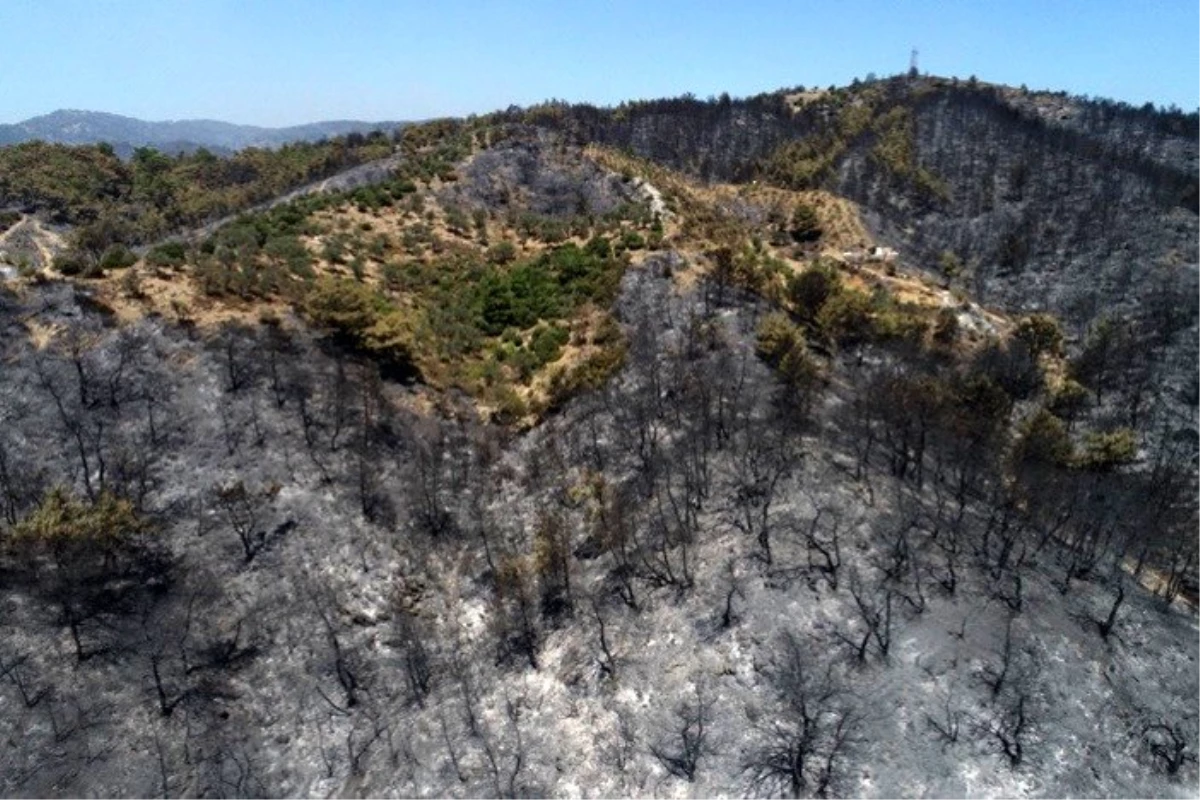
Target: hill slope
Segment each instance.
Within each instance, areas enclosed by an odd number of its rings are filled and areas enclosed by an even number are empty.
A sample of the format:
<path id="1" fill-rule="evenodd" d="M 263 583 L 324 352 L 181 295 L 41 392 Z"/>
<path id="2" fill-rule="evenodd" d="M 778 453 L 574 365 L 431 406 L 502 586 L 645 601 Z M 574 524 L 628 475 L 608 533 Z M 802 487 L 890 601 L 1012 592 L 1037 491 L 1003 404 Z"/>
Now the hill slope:
<path id="1" fill-rule="evenodd" d="M 968 141 L 1004 143 L 1004 171 L 1023 158 L 1060 177 L 1076 199 L 1089 198 L 1098 160 L 947 88 L 916 97 L 898 85 L 894 96 L 780 94 L 739 102 L 666 101 L 606 111 L 552 107 L 405 128 L 385 180 L 296 198 L 66 279 L 51 266 L 0 288 L 0 645 L 0 794 L 472 796 L 1191 796 L 1198 786 L 1197 555 L 1195 319 L 1173 286 L 1143 295 L 1100 284 L 1112 307 L 1065 323 L 1041 312 L 1047 292 L 1022 291 L 989 308 L 978 302 L 944 250 L 970 275 L 1000 217 L 966 190 L 985 171 Z M 1171 144 L 1115 174 L 1110 238 L 1157 253 L 1171 235 L 1163 219 L 1195 224 L 1174 180 L 1146 166 L 1175 161 Z M 1074 214 L 1034 175 L 1020 198 L 997 176 L 991 198 L 1002 212 Z M 43 210 L 5 217 L 20 248 L 49 243 Z M 1047 229 L 1029 248 L 1028 274 L 1062 268 L 1034 243 L 1073 239 Z M 1179 275 L 1196 262 L 1195 242 L 1180 241 Z M 108 211 L 139 208 L 118 194 Z M 1154 269 L 1131 261 L 1138 281 Z"/>

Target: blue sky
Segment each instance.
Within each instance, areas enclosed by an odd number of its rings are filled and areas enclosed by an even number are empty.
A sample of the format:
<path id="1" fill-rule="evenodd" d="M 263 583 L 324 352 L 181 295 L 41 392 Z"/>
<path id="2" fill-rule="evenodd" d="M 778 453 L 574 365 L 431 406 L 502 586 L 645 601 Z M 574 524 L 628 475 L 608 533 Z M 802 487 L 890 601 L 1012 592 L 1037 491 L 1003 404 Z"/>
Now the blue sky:
<path id="1" fill-rule="evenodd" d="M 1196 109 L 1200 101 L 1200 13 L 1196 0 L 993 0 L 825 0 L 744 0 L 740 2 L 529 0 L 522 2 L 431 0 L 0 0 L 0 122 L 13 122 L 60 108 L 100 110 L 157 120 L 203 117 L 263 125 L 284 125 L 324 119 L 414 119 L 479 112 L 552 98 L 608 104 L 625 99 L 680 95 L 751 94 L 784 86 L 841 84 L 873 72 L 881 76 L 904 71 L 912 48 L 919 48 L 921 71 L 998 82 Z"/>

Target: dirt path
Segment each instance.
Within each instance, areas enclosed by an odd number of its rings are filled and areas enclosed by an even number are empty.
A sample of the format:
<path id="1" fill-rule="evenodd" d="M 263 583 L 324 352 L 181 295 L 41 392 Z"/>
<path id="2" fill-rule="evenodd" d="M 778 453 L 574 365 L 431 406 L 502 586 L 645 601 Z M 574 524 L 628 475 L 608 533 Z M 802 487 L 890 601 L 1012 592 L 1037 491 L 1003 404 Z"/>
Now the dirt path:
<path id="1" fill-rule="evenodd" d="M 66 249 L 66 243 L 61 235 L 47 229 L 36 220 L 31 220 L 31 226 L 35 229 L 34 243 L 38 250 L 43 264 L 43 268 L 49 268 L 53 264 L 56 253 Z M 47 246 L 47 240 L 53 245 L 53 249 Z"/>
<path id="2" fill-rule="evenodd" d="M 67 246 L 61 235 L 47 228 L 35 216 L 25 215 L 21 220 L 0 234 L 0 252 L 15 262 L 23 255 L 27 257 L 36 256 L 37 263 L 33 266 L 42 269 L 49 268 L 53 262 L 55 255 Z"/>
<path id="3" fill-rule="evenodd" d="M 635 184 L 635 188 L 639 190 L 648 201 L 652 214 L 658 215 L 662 220 L 666 220 L 671 216 L 671 212 L 667 208 L 661 191 L 648 181 L 644 179 L 639 178 Z"/>
<path id="4" fill-rule="evenodd" d="M 0 249 L 3 249 L 15 232 L 25 224 L 28 218 L 24 216 L 22 216 L 21 220 L 7 228 L 7 229 L 0 233 Z"/>

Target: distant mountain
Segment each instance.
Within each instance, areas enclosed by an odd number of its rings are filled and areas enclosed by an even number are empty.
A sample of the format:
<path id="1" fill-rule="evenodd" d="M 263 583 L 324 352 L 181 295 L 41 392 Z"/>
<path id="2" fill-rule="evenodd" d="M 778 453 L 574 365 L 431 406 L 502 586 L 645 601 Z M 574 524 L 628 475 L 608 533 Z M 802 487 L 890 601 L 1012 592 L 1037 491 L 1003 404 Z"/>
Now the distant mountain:
<path id="1" fill-rule="evenodd" d="M 202 147 L 218 151 L 233 151 L 253 146 L 270 148 L 296 141 L 309 141 L 356 132 L 364 133 L 376 130 L 390 131 L 406 123 L 393 121 L 370 122 L 347 120 L 325 121 L 290 127 L 272 128 L 235 124 L 213 120 L 188 120 L 153 122 L 108 113 L 77 110 L 59 110 L 13 124 L 0 124 L 0 146 L 36 139 L 65 144 L 111 143 L 119 152 L 127 152 L 136 147 L 151 146 L 170 151 L 187 151 Z"/>

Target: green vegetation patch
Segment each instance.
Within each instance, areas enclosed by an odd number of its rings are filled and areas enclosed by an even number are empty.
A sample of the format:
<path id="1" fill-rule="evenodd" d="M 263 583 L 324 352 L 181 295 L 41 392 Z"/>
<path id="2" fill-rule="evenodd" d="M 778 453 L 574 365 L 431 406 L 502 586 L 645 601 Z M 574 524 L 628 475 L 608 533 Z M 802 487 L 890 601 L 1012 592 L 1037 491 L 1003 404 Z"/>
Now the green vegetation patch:
<path id="1" fill-rule="evenodd" d="M 82 545 L 102 549 L 121 542 L 132 535 L 146 531 L 148 526 L 136 513 L 131 502 L 107 492 L 102 492 L 92 501 L 78 499 L 61 486 L 47 491 L 36 508 L 11 528 L 13 539 L 19 542 L 57 547 L 65 545 Z"/>
<path id="2" fill-rule="evenodd" d="M 137 148 L 129 162 L 122 162 L 108 144 L 72 146 L 35 141 L 0 148 L 0 205 L 14 204 L 48 214 L 53 221 L 74 225 L 65 262 L 81 265 L 79 272 L 93 272 L 111 246 L 138 246 L 262 203 L 308 182 L 319 180 L 349 167 L 388 156 L 394 148 L 391 138 L 378 131 L 369 135 L 353 134 L 315 143 L 292 143 L 276 149 L 248 148 L 224 159 L 202 148 L 187 155 L 168 155 L 150 147 Z"/>

